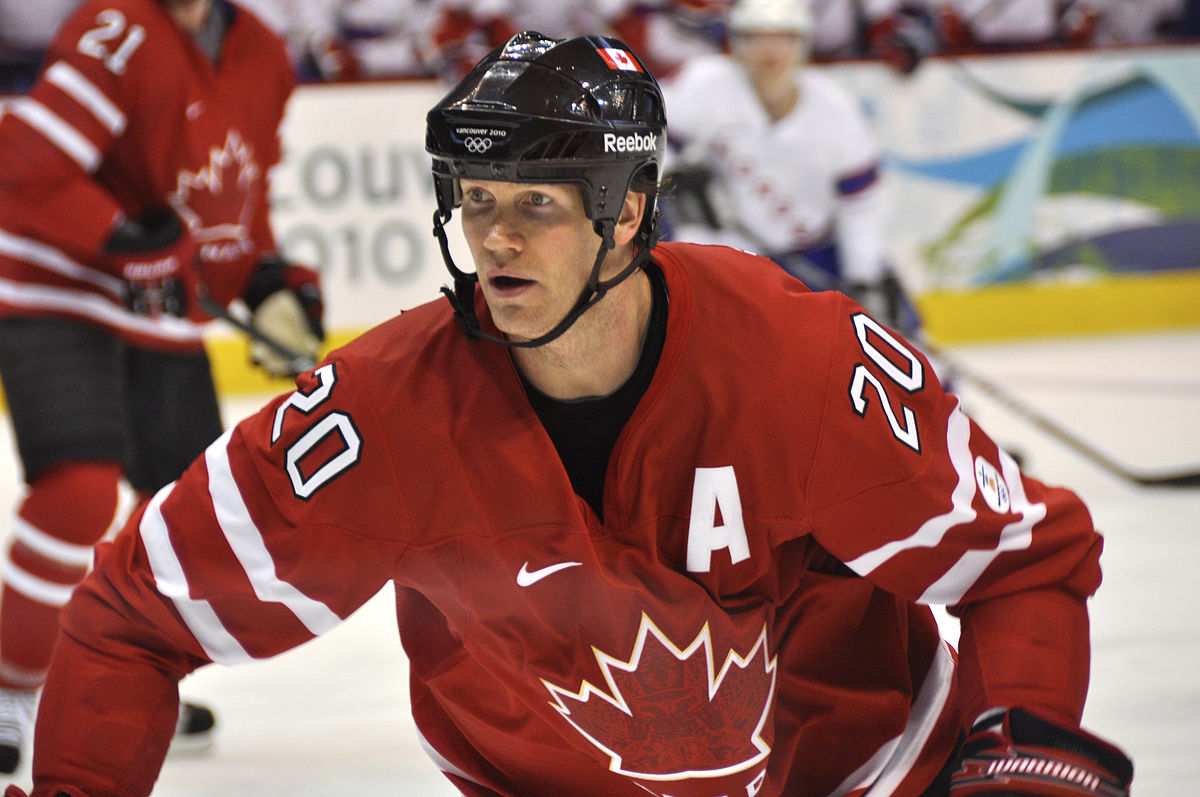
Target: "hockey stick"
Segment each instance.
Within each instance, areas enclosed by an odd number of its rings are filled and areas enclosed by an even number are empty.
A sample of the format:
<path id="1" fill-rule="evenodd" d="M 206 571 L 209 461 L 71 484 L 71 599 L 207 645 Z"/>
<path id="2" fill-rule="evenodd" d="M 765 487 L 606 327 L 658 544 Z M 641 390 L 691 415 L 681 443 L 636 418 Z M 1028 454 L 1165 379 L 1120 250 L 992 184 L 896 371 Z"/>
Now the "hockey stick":
<path id="1" fill-rule="evenodd" d="M 253 340 L 263 344 L 287 360 L 291 371 L 298 375 L 315 367 L 318 363 L 314 357 L 294 350 L 263 332 L 252 324 L 235 316 L 226 308 L 202 291 L 199 296 L 199 303 L 202 310 L 210 315 L 223 321 L 238 329 Z"/>
<path id="2" fill-rule="evenodd" d="M 1071 449 L 1080 456 L 1121 479 L 1140 486 L 1167 487 L 1200 487 L 1200 469 L 1194 466 L 1187 470 L 1172 473 L 1152 474 L 1137 473 L 1122 465 L 1080 436 L 1072 432 L 996 382 L 970 367 L 919 332 L 916 344 L 929 355 L 941 361 L 951 373 L 973 384 L 982 392 L 1014 414 L 1030 422 L 1044 433 Z M 842 290 L 837 280 L 800 257 L 787 258 L 787 269 L 815 290 Z"/>
<path id="3" fill-rule="evenodd" d="M 989 378 L 964 365 L 960 359 L 947 353 L 945 349 L 923 337 L 917 343 L 926 353 L 942 361 L 951 372 L 976 386 L 980 391 L 1016 415 L 1030 422 L 1043 432 L 1069 448 L 1089 461 L 1121 479 L 1140 486 L 1167 487 L 1200 487 L 1200 468 L 1172 473 L 1152 474 L 1137 473 L 1119 463 L 1083 438 L 1075 434 Z"/>

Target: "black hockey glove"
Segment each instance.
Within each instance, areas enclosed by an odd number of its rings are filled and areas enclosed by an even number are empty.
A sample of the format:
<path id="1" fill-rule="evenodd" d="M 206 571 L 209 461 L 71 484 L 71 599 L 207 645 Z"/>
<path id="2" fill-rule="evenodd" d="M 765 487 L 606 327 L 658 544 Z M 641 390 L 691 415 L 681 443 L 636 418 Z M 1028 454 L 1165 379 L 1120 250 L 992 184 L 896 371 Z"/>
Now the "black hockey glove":
<path id="1" fill-rule="evenodd" d="M 253 324 L 258 330 L 297 353 L 316 357 L 325 335 L 323 324 L 324 305 L 318 272 L 313 269 L 287 262 L 275 255 L 262 260 L 252 276 L 243 298 L 252 313 Z M 256 341 L 251 344 L 251 360 L 272 376 L 289 377 L 297 376 L 290 360 L 261 342 Z"/>
<path id="2" fill-rule="evenodd" d="M 1026 710 L 997 708 L 984 713 L 976 722 L 960 750 L 958 765 L 952 775 L 949 797 L 1037 795 L 1043 797 L 1128 797 L 1133 771 L 1131 760 L 1118 748 L 1076 727 L 1067 727 Z"/>
<path id="3" fill-rule="evenodd" d="M 124 219 L 114 230 L 106 242 L 102 254 L 106 270 L 124 280 L 127 285 L 126 305 L 135 313 L 153 317 L 167 314 L 182 317 L 196 307 L 197 272 L 196 267 L 197 246 L 191 234 L 176 214 L 168 208 L 157 208 L 135 219 Z"/>

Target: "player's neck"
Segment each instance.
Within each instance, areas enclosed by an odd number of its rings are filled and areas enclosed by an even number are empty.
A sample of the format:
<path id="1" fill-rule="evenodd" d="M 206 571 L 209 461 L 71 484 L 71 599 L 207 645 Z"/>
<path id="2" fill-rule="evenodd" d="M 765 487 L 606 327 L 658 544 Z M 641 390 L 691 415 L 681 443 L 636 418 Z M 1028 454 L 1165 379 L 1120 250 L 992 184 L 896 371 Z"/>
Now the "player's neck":
<path id="1" fill-rule="evenodd" d="M 575 322 L 561 337 L 543 346 L 513 350 L 514 361 L 527 381 L 547 396 L 560 400 L 569 400 L 606 396 L 620 388 L 636 368 L 649 321 L 653 299 L 650 283 L 645 271 L 639 270 L 610 291 Z"/>
<path id="2" fill-rule="evenodd" d="M 166 0 L 164 4 L 168 14 L 177 26 L 186 33 L 193 36 L 199 33 L 207 24 L 212 8 L 212 0 Z"/>
<path id="3" fill-rule="evenodd" d="M 754 84 L 755 91 L 762 106 L 771 122 L 777 122 L 787 116 L 798 104 L 800 97 L 800 90 L 797 79 L 790 72 L 769 81 L 759 81 Z"/>

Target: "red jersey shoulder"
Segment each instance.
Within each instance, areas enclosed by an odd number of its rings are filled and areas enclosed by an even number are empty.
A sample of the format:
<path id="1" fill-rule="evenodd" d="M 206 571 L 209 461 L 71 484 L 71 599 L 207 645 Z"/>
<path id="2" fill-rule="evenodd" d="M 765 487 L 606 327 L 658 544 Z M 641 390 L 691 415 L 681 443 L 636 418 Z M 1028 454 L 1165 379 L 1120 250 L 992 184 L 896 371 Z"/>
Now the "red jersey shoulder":
<path id="1" fill-rule="evenodd" d="M 814 306 L 826 303 L 826 299 L 815 293 L 768 258 L 728 246 L 669 242 L 660 244 L 655 251 L 657 261 L 667 276 L 668 287 L 675 281 L 699 299 L 712 303 L 710 310 L 723 306 L 751 311 L 757 316 L 768 316 L 780 311 L 771 307 L 801 299 L 805 306 Z M 793 324 L 802 318 L 793 313 L 788 321 Z"/>
<path id="2" fill-rule="evenodd" d="M 245 6 L 231 6 L 235 15 L 223 49 L 223 58 L 237 58 L 254 65 L 256 73 L 262 78 L 264 71 L 281 80 L 289 91 L 295 82 L 295 74 L 285 40 Z"/>
<path id="3" fill-rule="evenodd" d="M 64 22 L 51 47 L 51 60 L 67 60 L 100 86 L 112 80 L 119 85 L 133 83 L 136 91 L 147 92 L 146 84 L 164 83 L 172 85 L 194 69 L 199 52 L 192 46 L 186 33 L 178 28 L 158 0 L 87 0 Z M 259 81 L 276 78 L 286 93 L 295 81 L 284 40 L 257 17 L 239 6 L 216 0 L 232 18 L 222 46 L 222 64 L 237 61 L 240 69 L 251 69 Z"/>
<path id="4" fill-rule="evenodd" d="M 234 478 L 256 522 L 270 524 L 283 517 L 285 526 L 299 528 L 332 526 L 350 530 L 364 538 L 395 540 L 408 534 L 401 493 L 396 483 L 394 453 L 373 404 L 376 397 L 363 390 L 362 373 L 345 361 L 329 360 L 297 379 L 297 389 L 274 399 L 254 415 L 242 421 L 232 433 L 228 456 Z"/>
<path id="5" fill-rule="evenodd" d="M 767 258 L 730 247 L 680 243 L 664 243 L 656 250 L 657 260 L 663 269 L 671 295 L 671 316 L 680 304 L 689 324 L 688 336 L 706 338 L 709 345 L 721 345 L 719 339 L 729 339 L 729 345 L 739 347 L 748 342 L 769 358 L 779 362 L 789 357 L 803 356 L 807 360 L 832 345 L 836 330 L 846 315 L 837 295 L 829 292 L 814 292 Z"/>
<path id="6" fill-rule="evenodd" d="M 450 308 L 443 300 L 435 300 L 402 313 L 372 328 L 329 354 L 325 362 L 333 368 L 324 378 L 339 386 L 336 391 L 339 404 L 381 408 L 400 410 L 405 407 L 421 384 L 447 373 L 464 370 L 453 365 L 457 349 L 466 343 L 465 335 L 454 319 Z M 324 366 L 299 378 L 297 387 L 303 393 L 316 389 Z"/>
<path id="7" fill-rule="evenodd" d="M 413 380 L 437 379 L 460 384 L 475 380 L 479 374 L 493 374 L 482 381 L 495 382 L 496 369 L 514 372 L 514 368 L 505 348 L 485 341 L 469 339 L 446 299 L 439 298 L 407 310 L 367 331 L 330 355 L 352 362 L 374 382 L 378 390 L 394 389 L 393 385 L 406 385 L 401 389 L 409 391 Z M 481 321 L 487 324 L 486 307 L 482 306 Z"/>
<path id="8" fill-rule="evenodd" d="M 164 48 L 176 48 L 184 36 L 170 19 L 161 3 L 156 0 L 86 0 L 64 21 L 51 45 L 50 52 L 53 57 L 73 59 L 76 54 L 100 60 L 112 73 L 121 74 L 127 72 L 132 61 L 149 61 Z"/>
<path id="9" fill-rule="evenodd" d="M 946 478 L 953 487 L 954 470 L 948 463 L 948 438 L 958 400 L 943 390 L 927 357 L 913 344 L 871 317 L 849 298 L 837 293 L 840 323 L 832 347 L 824 410 L 821 416 L 823 442 L 809 488 L 813 503 L 827 506 L 880 485 L 937 481 L 937 490 L 944 490 Z"/>
<path id="10" fill-rule="evenodd" d="M 140 98 L 155 97 L 154 85 L 171 85 L 185 69 L 185 36 L 173 23 L 157 0 L 86 0 L 61 26 L 50 49 L 48 65 L 60 60 L 69 64 L 120 108 L 127 110 L 137 104 Z"/>
<path id="11" fill-rule="evenodd" d="M 876 321 L 851 299 L 834 291 L 811 292 L 770 260 L 723 247 L 667 245 L 659 258 L 669 282 L 687 288 L 695 305 L 685 333 L 695 355 L 685 360 L 691 369 L 730 383 L 733 401 L 750 400 L 746 385 L 753 385 L 755 400 L 820 427 L 819 439 L 831 442 L 820 450 L 840 463 L 837 470 L 844 485 L 903 479 L 923 466 L 922 456 L 932 442 L 942 437 L 954 401 L 943 393 L 927 360 L 915 346 Z M 874 459 L 884 464 L 867 474 L 861 462 Z M 673 291 L 668 323 L 677 308 Z M 736 364 L 736 372 L 721 363 Z"/>

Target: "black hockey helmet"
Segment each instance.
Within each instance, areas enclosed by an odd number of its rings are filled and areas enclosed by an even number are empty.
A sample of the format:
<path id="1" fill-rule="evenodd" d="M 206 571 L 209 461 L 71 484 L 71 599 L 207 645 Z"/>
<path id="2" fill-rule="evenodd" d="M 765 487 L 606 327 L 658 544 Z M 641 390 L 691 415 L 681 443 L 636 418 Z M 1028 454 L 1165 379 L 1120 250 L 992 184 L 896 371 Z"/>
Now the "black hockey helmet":
<path id="1" fill-rule="evenodd" d="M 534 340 L 506 345 L 538 346 L 558 336 L 608 290 L 644 264 L 658 236 L 655 196 L 666 147 L 664 102 L 658 84 L 635 53 L 615 38 L 596 36 L 554 39 L 526 30 L 483 58 L 427 115 L 426 149 L 431 155 L 438 209 L 434 216 L 434 232 L 441 243 L 444 259 L 455 281 L 454 293 L 443 288 L 471 335 L 493 338 L 480 332 L 472 304 L 477 275 L 459 270 L 450 254 L 443 225 L 461 203 L 460 178 L 513 182 L 570 183 L 581 189 L 585 210 L 602 242 L 589 283 L 575 308 L 550 332 Z M 649 200 L 635 240 L 638 251 L 629 267 L 608 281 L 600 281 L 600 270 L 627 192 L 632 188 L 646 193 Z"/>

